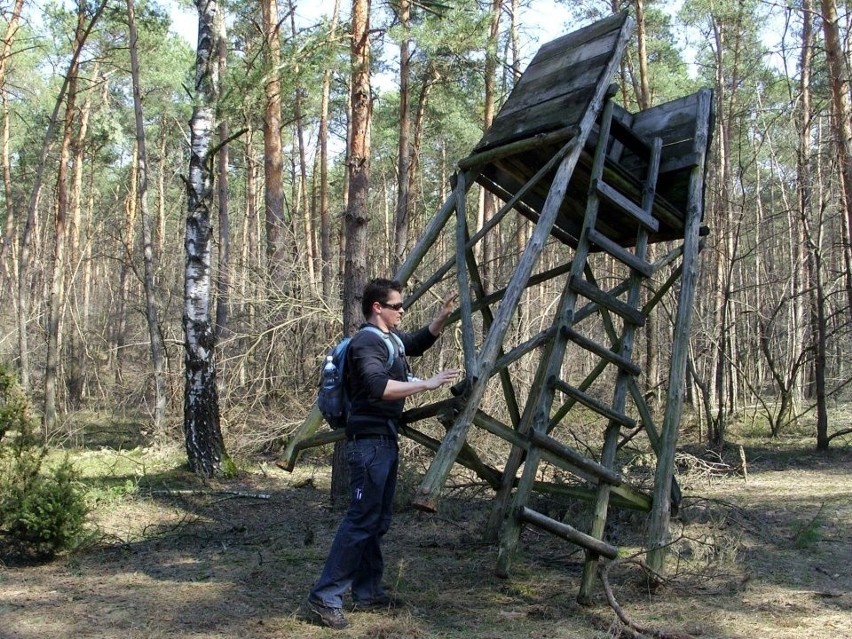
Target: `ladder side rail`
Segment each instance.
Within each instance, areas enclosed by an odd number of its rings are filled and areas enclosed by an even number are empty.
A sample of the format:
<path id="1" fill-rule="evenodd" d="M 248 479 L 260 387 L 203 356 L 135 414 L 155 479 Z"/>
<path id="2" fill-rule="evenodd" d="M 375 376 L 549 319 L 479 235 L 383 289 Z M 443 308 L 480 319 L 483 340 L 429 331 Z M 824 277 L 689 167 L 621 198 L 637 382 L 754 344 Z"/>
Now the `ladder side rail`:
<path id="1" fill-rule="evenodd" d="M 534 484 L 537 470 L 541 457 L 541 448 L 532 445 L 527 454 L 522 475 L 517 485 L 508 516 L 504 518 L 499 536 L 500 540 L 496 570 L 497 575 L 507 575 L 509 567 L 520 537 L 521 523 L 517 516 L 518 508 L 525 505 Z M 542 360 L 539 378 L 546 383 L 537 385 L 536 393 L 531 393 L 525 417 L 531 431 L 546 433 L 550 422 L 550 413 L 555 391 L 553 380 L 557 379 L 563 362 L 567 338 L 561 331 L 555 335 L 546 355 Z M 577 297 L 569 283 L 582 273 L 589 253 L 588 229 L 593 228 L 598 210 L 598 200 L 591 192 L 587 202 L 583 226 L 573 260 L 568 282 L 562 296 L 556 319 L 564 326 L 570 325 Z M 606 141 L 609 136 L 609 126 L 614 108 L 612 100 L 607 100 L 600 118 L 600 135 L 592 166 L 592 176 L 599 175 L 603 169 L 606 153 Z M 516 470 L 507 467 L 507 472 Z"/>
<path id="2" fill-rule="evenodd" d="M 661 153 L 662 141 L 658 136 L 652 140 L 652 145 L 647 174 L 642 196 L 642 210 L 649 215 L 654 205 L 655 191 Z M 598 498 L 595 505 L 592 527 L 589 534 L 596 539 L 603 539 L 609 507 L 610 487 L 602 483 L 598 487 Z M 582 603 L 588 603 L 591 599 L 591 591 L 596 578 L 598 555 L 588 550 L 577 600 Z M 601 464 L 609 469 L 614 466 L 621 424 L 611 420 L 604 434 L 604 444 L 601 456 Z M 613 395 L 612 408 L 619 413 L 623 413 L 626 402 L 630 377 L 624 371 L 618 371 L 616 379 L 616 383 Z M 634 270 L 629 275 L 630 287 L 627 298 L 627 305 L 635 309 L 640 304 L 643 279 L 641 274 Z M 620 342 L 620 356 L 631 358 L 637 325 L 625 321 Z M 645 226 L 639 226 L 634 253 L 638 259 L 645 260 L 648 244 L 649 229 Z"/>

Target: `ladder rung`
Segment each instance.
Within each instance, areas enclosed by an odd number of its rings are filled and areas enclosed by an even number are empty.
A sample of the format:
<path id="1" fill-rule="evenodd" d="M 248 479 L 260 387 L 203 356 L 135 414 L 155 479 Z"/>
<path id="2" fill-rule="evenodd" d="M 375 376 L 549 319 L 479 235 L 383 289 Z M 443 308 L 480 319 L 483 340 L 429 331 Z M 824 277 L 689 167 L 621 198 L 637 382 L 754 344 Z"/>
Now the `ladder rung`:
<path id="1" fill-rule="evenodd" d="M 599 196 L 613 205 L 618 207 L 653 234 L 659 231 L 659 221 L 650 215 L 639 206 L 607 184 L 599 180 L 595 180 L 594 185 L 594 189 Z"/>
<path id="2" fill-rule="evenodd" d="M 636 134 L 626 123 L 615 117 L 611 119 L 610 131 L 610 135 L 620 142 L 638 156 L 645 160 L 649 159 L 652 149 L 648 141 Z"/>
<path id="3" fill-rule="evenodd" d="M 553 387 L 578 401 L 592 410 L 605 417 L 609 420 L 631 429 L 636 427 L 635 420 L 621 413 L 615 411 L 589 395 L 578 389 L 555 377 L 552 382 Z"/>
<path id="4" fill-rule="evenodd" d="M 600 289 L 577 276 L 571 276 L 569 283 L 571 289 L 617 314 L 635 326 L 644 326 L 646 320 L 644 315 L 638 310 L 610 295 Z"/>
<path id="5" fill-rule="evenodd" d="M 618 558 L 618 548 L 579 531 L 567 524 L 563 523 L 523 506 L 518 509 L 518 517 L 521 521 L 533 524 L 566 540 L 585 548 L 595 554 L 611 559 Z"/>
<path id="6" fill-rule="evenodd" d="M 573 465 L 605 482 L 614 486 L 622 485 L 624 481 L 620 474 L 607 467 L 584 456 L 553 438 L 537 431 L 532 431 L 529 436 L 532 443 L 564 459 Z"/>
<path id="7" fill-rule="evenodd" d="M 638 272 L 647 279 L 653 274 L 653 269 L 652 265 L 638 257 L 606 236 L 594 229 L 589 229 L 588 234 L 588 240 L 627 266 Z"/>
<path id="8" fill-rule="evenodd" d="M 642 372 L 639 366 L 629 359 L 601 345 L 582 335 L 573 329 L 567 326 L 562 329 L 564 334 L 576 344 L 581 347 L 616 365 L 626 373 L 635 376 L 639 376 Z"/>

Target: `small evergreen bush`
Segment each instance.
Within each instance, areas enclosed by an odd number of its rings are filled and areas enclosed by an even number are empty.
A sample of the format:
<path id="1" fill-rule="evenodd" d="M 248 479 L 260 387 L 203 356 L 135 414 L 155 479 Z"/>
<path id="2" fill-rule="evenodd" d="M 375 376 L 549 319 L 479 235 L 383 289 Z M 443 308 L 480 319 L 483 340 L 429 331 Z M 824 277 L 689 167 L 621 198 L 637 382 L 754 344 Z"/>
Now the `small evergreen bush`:
<path id="1" fill-rule="evenodd" d="M 0 364 L 0 558 L 4 561 L 35 561 L 49 559 L 59 552 L 72 548 L 81 537 L 88 509 L 79 487 L 78 476 L 67 457 L 54 468 L 45 468 L 44 462 L 47 450 L 37 434 L 36 424 L 29 411 L 29 405 L 13 374 Z"/>

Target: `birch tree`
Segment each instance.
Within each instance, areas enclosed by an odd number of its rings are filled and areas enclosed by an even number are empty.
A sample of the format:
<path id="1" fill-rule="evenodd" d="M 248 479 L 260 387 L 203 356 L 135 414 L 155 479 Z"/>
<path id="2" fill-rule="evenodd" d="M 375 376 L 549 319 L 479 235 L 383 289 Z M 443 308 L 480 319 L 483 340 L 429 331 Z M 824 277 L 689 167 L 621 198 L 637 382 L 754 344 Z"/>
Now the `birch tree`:
<path id="1" fill-rule="evenodd" d="M 184 327 L 185 353 L 184 434 L 190 470 L 205 477 L 230 472 L 231 463 L 226 453 L 221 431 L 215 361 L 215 332 L 211 314 L 212 295 L 211 258 L 212 250 L 213 156 L 212 141 L 216 132 L 215 117 L 219 78 L 217 55 L 219 40 L 224 37 L 224 22 L 216 16 L 221 10 L 217 0 L 195 0 L 199 20 L 194 89 L 194 103 L 190 125 L 190 152 L 189 173 L 186 186 L 187 204 L 185 247 Z"/>

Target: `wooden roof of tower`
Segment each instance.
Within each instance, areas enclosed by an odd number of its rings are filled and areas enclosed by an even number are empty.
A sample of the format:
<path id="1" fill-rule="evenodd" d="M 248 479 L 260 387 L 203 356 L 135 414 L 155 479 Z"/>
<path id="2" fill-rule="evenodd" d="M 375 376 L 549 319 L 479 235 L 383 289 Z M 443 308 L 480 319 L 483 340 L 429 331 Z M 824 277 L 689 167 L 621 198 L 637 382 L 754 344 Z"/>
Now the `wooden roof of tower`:
<path id="1" fill-rule="evenodd" d="M 572 138 L 578 135 L 578 125 L 596 93 L 603 87 L 610 87 L 626 41 L 632 31 L 632 22 L 625 11 L 542 45 L 514 88 L 487 131 L 468 158 L 458 163 L 461 168 L 478 165 L 477 183 L 504 200 L 508 200 Z M 632 154 L 631 147 L 648 145 L 647 140 L 655 136 L 662 137 L 663 148 L 654 215 L 660 222 L 660 229 L 649 241 L 676 239 L 683 236 L 683 211 L 687 203 L 687 186 L 691 168 L 706 152 L 705 140 L 696 140 L 697 125 L 713 115 L 700 112 L 698 93 L 634 114 L 617 107 L 613 125 L 623 143 L 612 145 L 607 154 L 606 181 L 635 203 L 641 202 L 641 187 L 646 167 L 637 157 L 647 157 L 647 153 Z M 585 210 L 593 148 L 597 141 L 596 130 L 585 135 L 586 148 L 575 170 L 555 226 L 554 235 L 564 242 L 575 244 Z M 636 224 L 602 200 L 598 227 L 611 239 L 628 247 L 636 240 Z M 554 175 L 555 170 L 524 196 L 515 208 L 535 222 L 546 198 Z"/>

